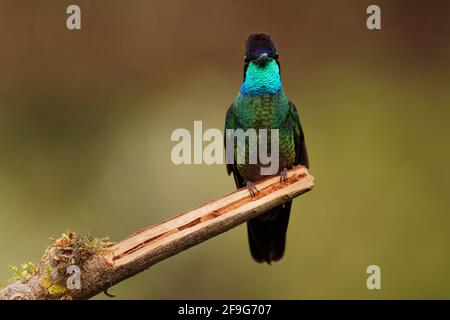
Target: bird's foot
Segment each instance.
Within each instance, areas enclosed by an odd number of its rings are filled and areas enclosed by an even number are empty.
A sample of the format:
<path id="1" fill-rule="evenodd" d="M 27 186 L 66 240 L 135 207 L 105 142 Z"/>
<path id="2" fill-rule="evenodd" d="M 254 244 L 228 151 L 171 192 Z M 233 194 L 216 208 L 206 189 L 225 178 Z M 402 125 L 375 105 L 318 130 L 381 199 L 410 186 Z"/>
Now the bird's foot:
<path id="1" fill-rule="evenodd" d="M 247 181 L 246 185 L 247 189 L 249 192 L 251 196 L 251 197 L 255 197 L 259 192 L 259 191 L 253 183 L 249 181 Z"/>
<path id="2" fill-rule="evenodd" d="M 280 176 L 280 182 L 283 183 L 287 183 L 288 181 L 288 170 L 289 169 L 285 168 L 281 171 Z"/>

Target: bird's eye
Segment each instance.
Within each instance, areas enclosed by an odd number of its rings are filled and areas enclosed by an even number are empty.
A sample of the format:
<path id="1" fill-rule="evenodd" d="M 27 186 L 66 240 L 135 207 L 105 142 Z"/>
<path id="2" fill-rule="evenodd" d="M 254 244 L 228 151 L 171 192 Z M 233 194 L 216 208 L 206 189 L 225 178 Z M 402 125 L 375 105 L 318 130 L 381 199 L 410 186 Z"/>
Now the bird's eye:
<path id="1" fill-rule="evenodd" d="M 274 56 L 274 59 L 277 60 L 278 60 L 278 59 L 279 56 L 277 52 Z"/>
<path id="2" fill-rule="evenodd" d="M 244 57 L 244 62 L 247 63 L 248 63 L 252 60 L 248 58 L 247 57 L 247 56 Z"/>

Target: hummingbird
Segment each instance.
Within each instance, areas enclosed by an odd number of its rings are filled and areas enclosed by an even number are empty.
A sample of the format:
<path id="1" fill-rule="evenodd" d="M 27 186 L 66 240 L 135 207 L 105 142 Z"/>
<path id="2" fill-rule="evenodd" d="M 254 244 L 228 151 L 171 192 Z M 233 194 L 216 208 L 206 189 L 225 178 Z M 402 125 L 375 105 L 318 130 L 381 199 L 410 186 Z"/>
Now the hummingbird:
<path id="1" fill-rule="evenodd" d="M 279 56 L 270 35 L 262 33 L 256 33 L 250 35 L 245 42 L 245 51 L 243 75 L 243 80 L 238 94 L 226 113 L 225 130 L 230 129 L 256 129 L 259 141 L 260 133 L 259 129 L 264 129 L 268 132 L 273 129 L 278 129 L 279 156 L 277 176 L 279 175 L 282 182 L 287 180 L 287 171 L 294 165 L 302 165 L 309 168 L 309 163 L 304 134 L 296 106 L 286 96 L 281 81 Z M 287 231 L 292 202 L 290 201 L 275 207 L 248 221 L 247 226 L 248 239 L 251 255 L 256 262 L 269 264 L 273 261 L 279 261 L 284 255 Z M 239 164 L 236 160 L 237 147 L 234 147 L 234 162 L 226 165 L 228 175 L 232 174 L 237 188 L 247 187 L 252 197 L 258 192 L 253 183 L 264 177 L 260 170 L 263 165 L 258 158 L 257 163 L 249 163 Z M 245 156 L 248 157 L 248 149 Z"/>

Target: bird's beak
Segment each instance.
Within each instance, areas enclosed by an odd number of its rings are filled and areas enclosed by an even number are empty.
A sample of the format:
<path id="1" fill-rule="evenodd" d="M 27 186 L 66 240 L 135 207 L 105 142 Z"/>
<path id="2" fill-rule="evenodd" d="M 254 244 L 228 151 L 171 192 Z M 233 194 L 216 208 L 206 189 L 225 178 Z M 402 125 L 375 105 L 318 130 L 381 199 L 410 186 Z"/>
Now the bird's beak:
<path id="1" fill-rule="evenodd" d="M 256 61 L 258 65 L 263 66 L 265 66 L 269 60 L 269 58 L 268 53 L 262 53 L 257 59 Z"/>

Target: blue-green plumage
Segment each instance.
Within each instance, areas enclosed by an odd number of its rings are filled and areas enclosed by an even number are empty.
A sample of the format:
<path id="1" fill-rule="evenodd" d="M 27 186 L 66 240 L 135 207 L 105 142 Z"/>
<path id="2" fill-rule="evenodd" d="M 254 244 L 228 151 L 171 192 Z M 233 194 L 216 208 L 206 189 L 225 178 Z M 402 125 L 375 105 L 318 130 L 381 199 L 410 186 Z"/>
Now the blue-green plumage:
<path id="1" fill-rule="evenodd" d="M 283 89 L 280 74 L 280 66 L 275 48 L 269 36 L 264 34 L 254 34 L 249 37 L 246 43 L 246 59 L 244 67 L 244 79 L 237 97 L 227 112 L 225 129 L 256 129 L 279 130 L 279 164 L 278 173 L 297 164 L 309 166 L 304 137 L 296 107 L 286 96 Z M 291 205 L 291 201 L 282 206 L 276 207 L 248 222 L 248 233 L 251 252 L 254 259 L 259 262 L 268 262 L 279 260 L 283 256 L 285 245 L 285 239 Z M 238 188 L 263 177 L 260 170 L 262 165 L 259 161 L 255 164 L 227 164 L 228 175 L 232 173 Z M 248 157 L 248 143 L 245 151 Z M 235 154 L 239 151 L 235 145 Z"/>
<path id="2" fill-rule="evenodd" d="M 268 61 L 265 65 L 261 65 L 256 62 L 252 61 L 249 65 L 246 71 L 245 78 L 241 86 L 240 90 L 240 94 L 244 96 L 256 96 L 271 95 L 281 91 L 282 90 L 282 86 L 279 67 L 276 61 L 272 59 L 273 60 Z"/>

